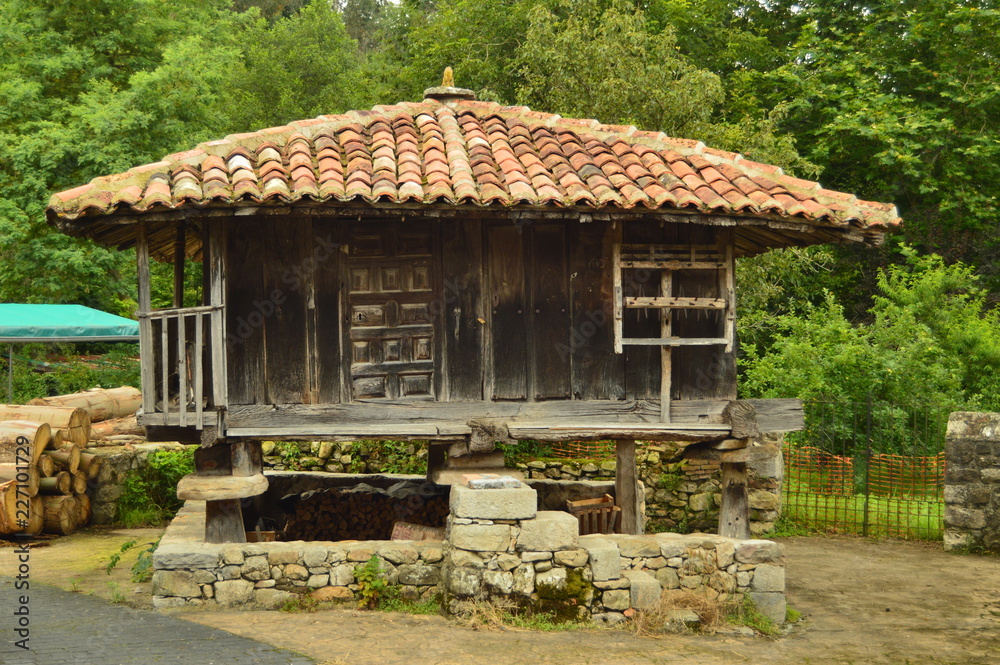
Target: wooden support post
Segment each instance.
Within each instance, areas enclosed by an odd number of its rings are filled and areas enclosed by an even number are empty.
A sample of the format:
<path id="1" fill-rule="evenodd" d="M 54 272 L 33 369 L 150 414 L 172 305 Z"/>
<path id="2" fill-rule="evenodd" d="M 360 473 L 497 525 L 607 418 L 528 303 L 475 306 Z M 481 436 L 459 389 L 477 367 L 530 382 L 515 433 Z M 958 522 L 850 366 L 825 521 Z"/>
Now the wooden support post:
<path id="1" fill-rule="evenodd" d="M 634 439 L 624 439 L 616 441 L 616 502 L 621 508 L 621 533 L 626 534 L 638 535 L 643 533 L 644 519 L 639 510 L 640 501 Z"/>
<path id="2" fill-rule="evenodd" d="M 247 542 L 240 499 L 206 500 L 206 542 L 215 543 L 242 543 Z M 229 446 L 220 443 L 222 450 L 228 449 L 230 456 L 231 475 L 237 477 L 247 477 L 262 473 L 262 454 L 260 441 L 236 441 Z M 196 456 L 196 465 L 203 468 L 195 469 L 200 473 L 220 473 L 220 466 L 224 466 L 224 460 L 220 460 L 217 454 L 206 452 Z"/>
<path id="3" fill-rule="evenodd" d="M 660 391 L 661 413 L 661 421 L 668 424 L 671 420 L 670 413 L 671 395 L 672 349 L 668 346 L 661 346 L 661 384 Z M 661 311 L 661 338 L 669 338 L 672 333 L 672 310 L 664 307 Z M 664 269 L 661 274 L 660 297 L 665 298 L 672 297 L 672 271 Z"/>
<path id="4" fill-rule="evenodd" d="M 176 226 L 174 253 L 174 264 L 173 268 L 174 272 L 173 295 L 173 307 L 177 308 L 181 308 L 185 305 L 183 299 L 184 293 L 184 282 L 186 255 L 185 246 L 185 229 L 183 221 Z"/>
<path id="5" fill-rule="evenodd" d="M 226 228 L 217 221 L 210 226 L 209 234 L 208 261 L 210 290 L 209 297 L 209 304 L 217 308 L 211 312 L 211 377 L 213 405 L 217 413 L 217 427 L 219 437 L 225 437 L 225 411 L 228 406 L 228 398 L 225 313 L 224 308 L 224 298 L 226 274 L 224 258 Z"/>
<path id="6" fill-rule="evenodd" d="M 427 482 L 434 482 L 434 477 L 436 472 L 442 470 L 445 466 L 448 453 L 448 445 L 428 443 L 427 472 L 426 478 Z"/>
<path id="7" fill-rule="evenodd" d="M 144 414 L 154 413 L 156 400 L 154 345 L 152 323 L 148 316 L 151 309 L 151 293 L 149 259 L 148 234 L 146 223 L 138 224 L 136 243 L 137 276 L 138 284 L 138 312 L 140 332 L 140 348 L 142 407 Z"/>
<path id="8" fill-rule="evenodd" d="M 743 462 L 722 462 L 721 467 L 721 503 L 719 517 L 718 533 L 722 536 L 741 539 L 749 539 L 751 535 L 749 525 L 749 513 L 747 483 L 747 464 Z"/>

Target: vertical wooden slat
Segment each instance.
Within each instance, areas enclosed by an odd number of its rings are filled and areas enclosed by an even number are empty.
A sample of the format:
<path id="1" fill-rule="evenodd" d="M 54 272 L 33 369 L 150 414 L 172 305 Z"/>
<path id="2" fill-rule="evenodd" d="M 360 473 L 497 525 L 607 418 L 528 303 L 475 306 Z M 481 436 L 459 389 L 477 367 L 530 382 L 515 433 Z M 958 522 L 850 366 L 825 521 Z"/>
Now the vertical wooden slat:
<path id="1" fill-rule="evenodd" d="M 526 400 L 528 393 L 528 354 L 525 333 L 527 318 L 525 314 L 525 258 L 522 227 L 498 226 L 489 229 L 488 242 L 488 257 L 490 310 L 492 390 L 488 394 L 493 399 Z"/>
<path id="2" fill-rule="evenodd" d="M 141 222 L 138 227 L 136 243 L 136 253 L 138 288 L 138 309 L 140 333 L 140 348 L 142 407 L 144 413 L 151 413 L 155 411 L 155 365 L 152 323 L 148 316 L 151 306 L 148 237 L 146 224 Z"/>
<path id="3" fill-rule="evenodd" d="M 725 353 L 732 353 L 735 339 L 736 309 L 734 276 L 735 272 L 734 255 L 734 246 L 732 242 L 728 242 L 725 246 L 725 256 L 726 268 L 722 272 L 723 284 L 720 290 L 720 297 L 725 298 L 727 302 L 724 320 L 724 336 L 726 340 Z"/>
<path id="4" fill-rule="evenodd" d="M 161 323 L 161 333 L 160 337 L 161 347 L 161 379 L 162 411 L 164 418 L 164 423 L 169 424 L 168 418 L 169 412 L 169 402 L 170 396 L 169 391 L 170 351 L 169 328 L 169 317 L 163 317 L 159 319 Z"/>
<path id="5" fill-rule="evenodd" d="M 661 385 L 660 392 L 661 414 L 661 422 L 670 423 L 670 402 L 672 363 L 672 348 L 668 346 L 661 346 Z M 667 338 L 671 336 L 672 327 L 671 323 L 672 313 L 671 308 L 663 308 L 660 313 L 661 317 L 661 338 Z M 661 273 L 660 296 L 666 298 L 672 296 L 672 271 L 664 269 Z"/>
<path id="6" fill-rule="evenodd" d="M 531 298 L 529 316 L 532 329 L 528 332 L 529 344 L 529 383 L 533 399 L 566 399 L 571 397 L 571 327 L 569 285 L 567 266 L 565 228 L 561 226 L 532 226 L 530 240 L 531 268 L 528 292 Z"/>
<path id="7" fill-rule="evenodd" d="M 188 391 L 187 376 L 188 368 L 186 342 L 186 316 L 182 313 L 177 315 L 177 323 L 178 327 L 177 338 L 177 366 L 179 378 L 178 384 L 179 402 L 179 426 L 184 427 L 188 426 L 187 413 L 187 397 Z"/>
<path id="8" fill-rule="evenodd" d="M 613 246 L 612 261 L 613 285 L 613 313 L 614 335 L 614 347 L 615 353 L 619 354 L 623 353 L 623 299 L 621 265 L 621 243 L 615 243 Z"/>
<path id="9" fill-rule="evenodd" d="M 211 351 L 213 404 L 222 423 L 222 414 L 228 405 L 227 395 L 226 340 L 226 324 L 224 306 L 225 268 L 224 260 L 225 238 L 225 224 L 217 220 L 210 225 L 209 235 L 210 305 L 217 307 L 211 313 Z M 224 436 L 224 431 L 218 431 L 217 436 Z"/>
<path id="10" fill-rule="evenodd" d="M 203 355 L 203 323 L 204 313 L 198 313 L 195 317 L 195 337 L 194 350 L 193 373 L 196 427 L 200 430 L 204 428 L 203 405 L 203 386 L 204 378 Z"/>
<path id="11" fill-rule="evenodd" d="M 185 227 L 183 222 L 177 224 L 175 237 L 173 275 L 174 279 L 173 288 L 173 308 L 180 308 L 184 306 L 183 300 L 184 288 L 185 258 Z"/>

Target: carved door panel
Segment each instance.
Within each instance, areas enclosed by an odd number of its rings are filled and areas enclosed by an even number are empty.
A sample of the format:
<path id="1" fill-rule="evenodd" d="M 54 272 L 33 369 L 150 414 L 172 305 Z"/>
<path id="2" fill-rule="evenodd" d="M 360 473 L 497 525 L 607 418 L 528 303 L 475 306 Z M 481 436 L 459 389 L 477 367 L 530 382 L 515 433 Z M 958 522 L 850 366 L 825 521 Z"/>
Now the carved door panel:
<path id="1" fill-rule="evenodd" d="M 350 365 L 349 376 L 353 399 L 390 398 L 412 398 L 435 399 L 435 318 L 432 306 L 434 286 L 433 232 L 430 224 L 410 223 L 358 224 L 352 228 L 349 246 L 347 315 Z"/>

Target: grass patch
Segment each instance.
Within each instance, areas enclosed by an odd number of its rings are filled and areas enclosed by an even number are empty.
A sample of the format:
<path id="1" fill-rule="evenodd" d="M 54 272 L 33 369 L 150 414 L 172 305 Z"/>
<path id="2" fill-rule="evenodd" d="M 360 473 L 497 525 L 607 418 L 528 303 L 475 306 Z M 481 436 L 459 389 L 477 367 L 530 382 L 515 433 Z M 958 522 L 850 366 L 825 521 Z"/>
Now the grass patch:
<path id="1" fill-rule="evenodd" d="M 779 636 L 781 632 L 779 627 L 769 618 L 760 612 L 749 596 L 744 596 L 742 601 L 731 606 L 725 618 L 727 622 L 733 625 L 742 625 L 750 627 L 760 634 L 773 638 Z"/>
<path id="2" fill-rule="evenodd" d="M 792 488 L 784 494 L 783 516 L 787 525 L 796 525 L 809 531 L 824 531 L 860 535 L 864 533 L 865 511 L 865 494 L 844 495 L 797 491 Z M 868 536 L 936 540 L 943 538 L 943 502 L 914 499 L 899 499 L 868 495 Z"/>
<path id="3" fill-rule="evenodd" d="M 278 606 L 278 610 L 287 613 L 315 613 L 320 607 L 320 602 L 307 594 L 300 594 L 293 598 L 285 601 Z"/>
<path id="4" fill-rule="evenodd" d="M 400 612 L 409 614 L 420 615 L 436 615 L 441 614 L 441 601 L 439 597 L 434 597 L 422 600 L 414 600 L 402 598 L 397 594 L 389 593 L 379 603 L 377 610 L 385 611 Z"/>
<path id="5" fill-rule="evenodd" d="M 802 619 L 803 614 L 789 605 L 786 605 L 786 623 L 796 623 Z"/>
<path id="6" fill-rule="evenodd" d="M 120 525 L 129 528 L 149 526 L 160 526 L 174 516 L 183 503 L 176 495 L 176 490 L 179 480 L 186 475 L 194 472 L 194 445 L 181 450 L 163 450 L 151 452 L 147 457 L 145 466 L 129 473 L 124 479 L 122 493 L 117 502 L 116 522 Z"/>

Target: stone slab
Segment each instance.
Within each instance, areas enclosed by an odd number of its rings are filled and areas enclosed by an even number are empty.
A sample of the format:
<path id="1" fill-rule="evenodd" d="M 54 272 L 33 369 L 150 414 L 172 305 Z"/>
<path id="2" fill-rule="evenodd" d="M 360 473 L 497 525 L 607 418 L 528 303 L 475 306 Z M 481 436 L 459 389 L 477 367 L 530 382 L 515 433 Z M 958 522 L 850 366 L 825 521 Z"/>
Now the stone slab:
<path id="1" fill-rule="evenodd" d="M 521 528 L 516 547 L 518 551 L 545 551 L 550 552 L 577 549 L 579 538 L 579 523 L 576 517 L 568 513 L 560 511 L 539 511 L 534 519 L 525 520 L 521 524 Z"/>
<path id="2" fill-rule="evenodd" d="M 659 602 L 661 595 L 661 586 L 657 579 L 643 571 L 628 571 L 623 574 L 630 582 L 629 590 L 631 608 L 638 610 L 646 610 L 654 608 Z"/>
<path id="3" fill-rule="evenodd" d="M 621 578 L 621 572 L 620 555 L 617 545 L 608 539 L 597 536 L 581 536 L 579 540 L 579 546 L 587 551 L 593 574 L 593 581 L 605 581 Z"/>
<path id="4" fill-rule="evenodd" d="M 453 485 L 450 494 L 450 509 L 453 516 L 462 518 L 479 519 L 500 519 L 519 520 L 535 518 L 537 511 L 537 492 L 527 486 L 497 489 L 473 489 L 460 485 Z"/>

